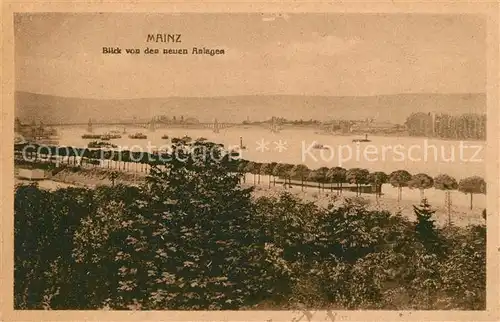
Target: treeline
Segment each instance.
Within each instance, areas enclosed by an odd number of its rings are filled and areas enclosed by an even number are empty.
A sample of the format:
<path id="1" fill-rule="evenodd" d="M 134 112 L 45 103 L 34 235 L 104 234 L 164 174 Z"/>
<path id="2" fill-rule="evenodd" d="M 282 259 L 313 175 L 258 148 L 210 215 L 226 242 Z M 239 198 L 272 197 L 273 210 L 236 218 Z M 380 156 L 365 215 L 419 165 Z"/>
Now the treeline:
<path id="1" fill-rule="evenodd" d="M 434 225 L 432 208 L 425 202 L 415 208 L 415 222 L 385 211 L 367 210 L 353 198 L 341 205 L 334 203 L 324 207 L 300 200 L 286 192 L 277 197 L 251 198 L 252 188 L 241 187 L 241 174 L 227 170 L 227 163 L 192 156 L 196 151 L 179 151 L 186 161 L 173 160 L 163 167 L 153 165 L 146 181 L 139 187 L 119 185 L 94 189 L 72 188 L 44 191 L 33 185 L 17 186 L 15 192 L 15 241 L 14 300 L 16 309 L 169 309 L 173 310 L 258 309 L 296 309 L 304 306 L 316 309 L 454 309 L 485 310 L 486 262 L 485 226 L 453 227 L 438 228 Z"/>
<path id="2" fill-rule="evenodd" d="M 292 180 L 296 180 L 302 188 L 308 183 L 312 183 L 322 190 L 328 189 L 337 191 L 341 195 L 345 184 L 355 185 L 355 191 L 359 194 L 366 190 L 366 186 L 370 185 L 378 198 L 382 193 L 382 185 L 389 183 L 399 189 L 398 201 L 402 200 L 402 188 L 407 187 L 420 190 L 421 198 L 425 198 L 425 190 L 432 188 L 446 191 L 445 202 L 450 213 L 451 209 L 451 191 L 456 190 L 470 195 L 470 209 L 473 208 L 473 194 L 486 194 L 486 182 L 482 177 L 476 176 L 467 177 L 458 181 L 445 173 L 432 177 L 424 173 L 411 174 L 405 170 L 396 170 L 390 173 L 378 171 L 372 172 L 366 169 L 358 168 L 347 169 L 340 167 L 321 167 L 317 169 L 311 169 L 303 164 L 293 164 L 272 162 L 268 164 L 240 159 L 236 152 L 227 152 L 226 157 L 220 160 L 228 170 L 242 174 L 249 173 L 254 175 L 254 184 L 260 184 L 261 175 L 269 176 L 269 186 L 276 185 L 276 178 L 283 178 L 285 187 L 292 185 Z M 77 158 L 81 157 L 83 162 L 95 166 L 113 168 L 120 170 L 147 172 L 154 165 L 163 165 L 178 157 L 165 151 L 159 151 L 154 153 L 127 151 L 118 151 L 82 148 L 49 146 L 23 145 L 15 145 L 15 155 L 19 162 L 27 162 L 21 154 L 25 153 L 29 159 L 36 162 L 39 158 L 44 159 L 48 157 L 61 157 L 68 164 L 77 165 Z M 173 143 L 182 145 L 193 144 L 206 144 L 223 148 L 223 145 L 208 142 L 203 139 L 193 141 L 189 138 L 172 138 Z M 115 162 L 103 162 L 103 160 L 110 160 Z M 245 182 L 245 175 L 241 178 Z"/>
<path id="3" fill-rule="evenodd" d="M 449 139 L 459 139 L 486 140 L 487 126 L 487 119 L 485 114 L 464 114 L 456 116 L 440 113 L 441 114 L 436 114 L 417 112 L 410 115 L 405 123 L 408 129 L 409 135 L 414 136 L 422 136 L 435 137 Z"/>

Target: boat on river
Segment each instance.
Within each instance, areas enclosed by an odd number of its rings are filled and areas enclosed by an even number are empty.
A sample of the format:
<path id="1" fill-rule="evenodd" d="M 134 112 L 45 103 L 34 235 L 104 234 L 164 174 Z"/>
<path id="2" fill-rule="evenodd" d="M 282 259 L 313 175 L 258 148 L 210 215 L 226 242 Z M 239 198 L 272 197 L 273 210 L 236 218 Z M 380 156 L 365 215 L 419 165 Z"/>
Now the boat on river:
<path id="1" fill-rule="evenodd" d="M 244 145 L 243 146 L 243 141 L 241 135 L 240 137 L 240 144 L 239 149 L 242 150 L 246 150 L 247 147 Z"/>
<path id="2" fill-rule="evenodd" d="M 132 134 L 128 136 L 131 139 L 147 139 L 147 135 L 144 134 L 139 132 L 139 133 Z"/>
<path id="3" fill-rule="evenodd" d="M 328 149 L 330 148 L 324 145 L 319 143 L 315 143 L 312 147 L 314 149 Z"/>
<path id="4" fill-rule="evenodd" d="M 181 138 L 175 138 L 175 137 L 171 139 L 172 144 L 177 144 L 190 145 L 192 142 L 192 138 L 187 135 L 186 135 Z"/>
<path id="5" fill-rule="evenodd" d="M 80 137 L 83 139 L 100 139 L 102 135 L 98 134 L 85 134 Z"/>
<path id="6" fill-rule="evenodd" d="M 372 141 L 368 139 L 368 135 L 366 134 L 365 133 L 365 138 L 363 139 L 354 139 L 351 141 L 357 143 L 366 142 L 370 142 Z"/>
<path id="7" fill-rule="evenodd" d="M 93 141 L 88 143 L 88 148 L 100 148 L 98 149 L 105 148 L 117 148 L 117 145 L 112 144 L 108 142 L 97 141 Z"/>
<path id="8" fill-rule="evenodd" d="M 109 132 L 110 133 L 106 133 L 100 137 L 102 138 L 100 139 L 105 140 L 118 139 L 122 137 L 120 134 Z"/>

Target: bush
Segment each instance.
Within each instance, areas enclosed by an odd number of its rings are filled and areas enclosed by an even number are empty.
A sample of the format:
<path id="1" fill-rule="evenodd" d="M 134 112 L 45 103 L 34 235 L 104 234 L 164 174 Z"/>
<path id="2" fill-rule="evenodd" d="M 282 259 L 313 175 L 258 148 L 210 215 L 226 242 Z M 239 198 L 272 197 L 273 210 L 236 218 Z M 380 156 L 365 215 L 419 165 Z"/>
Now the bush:
<path id="1" fill-rule="evenodd" d="M 36 185 L 16 186 L 14 210 L 15 211 L 14 226 L 14 305 L 16 309 L 35 309 L 49 306 L 53 308 L 61 308 L 74 307 L 81 304 L 85 305 L 85 301 L 77 295 L 80 279 L 76 274 L 74 263 L 72 259 L 73 237 L 81 219 L 86 217 L 92 212 L 91 191 L 85 189 L 69 188 L 50 192 L 39 189 Z"/>
<path id="2" fill-rule="evenodd" d="M 97 213 L 97 218 L 85 221 L 78 235 L 82 242 L 77 250 L 81 255 L 80 260 L 90 266 L 97 263 L 108 284 L 107 301 L 111 308 L 122 309 L 134 304 L 147 309 L 221 309 L 235 308 L 253 304 L 251 298 L 260 300 L 267 294 L 265 285 L 259 278 L 265 278 L 266 271 L 271 265 L 264 260 L 264 243 L 260 235 L 259 224 L 252 219 L 253 207 L 250 197 L 251 190 L 239 188 L 239 177 L 225 171 L 222 163 L 214 162 L 210 159 L 192 158 L 187 163 L 171 162 L 163 171 L 154 166 L 150 176 L 132 205 L 122 203 L 102 204 L 106 208 Z M 116 216 L 106 216 L 112 208 L 119 210 Z M 104 254 L 106 258 L 94 258 L 95 254 Z"/>

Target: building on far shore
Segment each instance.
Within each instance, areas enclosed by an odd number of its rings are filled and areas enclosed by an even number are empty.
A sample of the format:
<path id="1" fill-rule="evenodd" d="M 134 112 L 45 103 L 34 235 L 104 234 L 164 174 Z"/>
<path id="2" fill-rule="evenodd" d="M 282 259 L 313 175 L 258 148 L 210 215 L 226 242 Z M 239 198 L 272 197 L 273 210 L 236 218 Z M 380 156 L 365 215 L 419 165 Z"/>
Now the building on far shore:
<path id="1" fill-rule="evenodd" d="M 405 129 L 404 126 L 387 122 L 371 122 L 369 123 L 356 123 L 351 126 L 351 132 L 376 133 L 391 133 L 400 132 Z"/>
<path id="2" fill-rule="evenodd" d="M 470 113 L 457 115 L 453 115 L 442 113 L 429 113 L 417 112 L 411 114 L 407 119 L 405 126 L 407 127 L 409 135 L 414 136 L 418 136 L 435 137 L 449 139 L 467 139 L 482 140 L 486 139 L 486 130 L 487 120 L 485 114 Z"/>
<path id="3" fill-rule="evenodd" d="M 15 141 L 19 141 L 21 137 L 25 141 L 43 144 L 58 144 L 58 135 L 57 131 L 53 128 L 47 127 L 40 121 L 38 125 L 34 120 L 31 124 L 23 124 L 18 117 L 16 118 L 14 124 Z"/>

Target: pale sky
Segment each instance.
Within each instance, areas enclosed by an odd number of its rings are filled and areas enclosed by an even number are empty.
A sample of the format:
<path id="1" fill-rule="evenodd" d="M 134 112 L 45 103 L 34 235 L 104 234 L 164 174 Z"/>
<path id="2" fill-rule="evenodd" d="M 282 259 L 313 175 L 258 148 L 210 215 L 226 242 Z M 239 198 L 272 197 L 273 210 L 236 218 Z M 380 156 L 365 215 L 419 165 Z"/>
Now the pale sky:
<path id="1" fill-rule="evenodd" d="M 22 13 L 15 16 L 16 90 L 63 96 L 89 98 L 128 98 L 182 96 L 209 96 L 278 94 L 340 96 L 430 92 L 435 93 L 456 93 L 485 92 L 486 76 L 486 23 L 481 16 L 405 14 L 396 15 L 340 14 L 288 14 L 277 16 L 256 14 L 195 14 L 91 13 Z M 192 47 L 223 48 L 227 54 L 220 56 L 127 55 L 102 55 L 102 47 L 111 46 L 145 49 L 148 45 L 155 48 L 186 48 L 191 52 Z M 148 33 L 182 33 L 182 44 L 147 44 L 146 39 Z"/>

